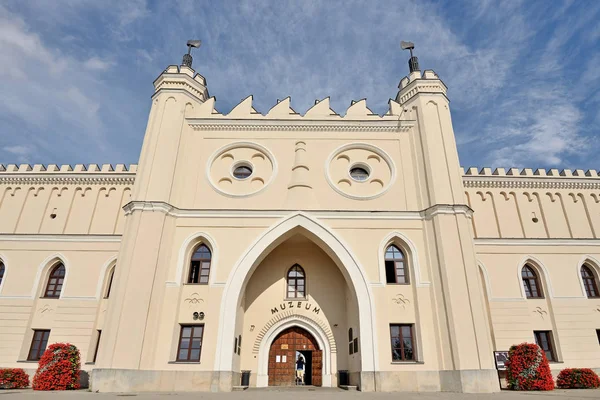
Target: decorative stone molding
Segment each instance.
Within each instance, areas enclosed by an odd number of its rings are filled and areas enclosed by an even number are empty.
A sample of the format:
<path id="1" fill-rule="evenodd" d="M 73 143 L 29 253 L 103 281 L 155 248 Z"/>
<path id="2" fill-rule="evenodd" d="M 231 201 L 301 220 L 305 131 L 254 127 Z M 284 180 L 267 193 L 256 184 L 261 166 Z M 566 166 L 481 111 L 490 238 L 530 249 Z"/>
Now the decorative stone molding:
<path id="1" fill-rule="evenodd" d="M 295 310 L 287 310 L 277 315 L 268 321 L 257 335 L 253 347 L 253 353 L 258 354 L 262 340 L 269 330 L 272 327 L 281 321 L 291 319 L 298 319 L 312 322 L 317 324 L 323 331 L 330 345 L 332 354 L 337 352 L 336 345 L 333 333 L 327 324 L 321 320 L 307 317 L 307 316 L 301 314 L 297 314 Z"/>
<path id="2" fill-rule="evenodd" d="M 542 308 L 538 306 L 532 312 L 537 314 L 542 318 L 540 319 L 544 319 L 544 315 L 546 315 L 548 314 L 547 311 L 543 310 Z"/>
<path id="3" fill-rule="evenodd" d="M 398 293 L 400 294 L 398 294 L 392 298 L 392 302 L 396 304 L 404 309 L 411 303 L 409 299 L 404 296 L 405 295 Z"/>
<path id="4" fill-rule="evenodd" d="M 236 123 L 233 121 L 226 123 L 217 123 L 192 119 L 188 119 L 189 126 L 196 131 L 258 131 L 262 132 L 277 131 L 319 132 L 409 132 L 413 125 L 404 121 L 399 125 L 397 120 L 390 124 L 382 124 L 381 121 L 374 124 L 371 124 L 366 121 L 363 123 L 327 123 L 321 120 L 319 124 L 294 123 L 278 121 L 261 121 L 261 124 L 249 124 L 247 120 Z"/>
<path id="5" fill-rule="evenodd" d="M 162 212 L 170 216 L 186 218 L 211 217 L 240 218 L 281 218 L 291 215 L 290 211 L 282 210 L 238 210 L 240 209 L 204 210 L 182 209 L 164 202 L 131 201 L 123 207 L 126 215 L 129 215 L 136 211 Z M 460 204 L 454 205 L 441 204 L 432 206 L 424 210 L 418 211 L 379 211 L 375 212 L 353 211 L 328 210 L 311 211 L 309 214 L 322 219 L 382 219 L 396 220 L 400 219 L 413 220 L 430 219 L 438 215 L 445 214 L 453 215 L 462 214 L 471 219 L 473 211 L 469 206 Z"/>
<path id="6" fill-rule="evenodd" d="M 581 190 L 600 190 L 600 180 L 596 181 L 576 181 L 571 178 L 556 180 L 541 179 L 539 180 L 519 177 L 510 179 L 486 178 L 488 179 L 471 179 L 463 176 L 463 183 L 466 188 L 494 188 L 517 189 L 558 189 Z"/>

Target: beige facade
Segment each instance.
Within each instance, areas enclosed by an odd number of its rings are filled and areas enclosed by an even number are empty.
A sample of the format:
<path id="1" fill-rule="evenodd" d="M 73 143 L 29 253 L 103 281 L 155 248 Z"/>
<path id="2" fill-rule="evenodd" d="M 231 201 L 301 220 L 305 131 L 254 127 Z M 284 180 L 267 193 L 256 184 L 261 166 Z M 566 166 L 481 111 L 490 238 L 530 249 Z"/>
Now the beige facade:
<path id="1" fill-rule="evenodd" d="M 493 351 L 507 350 L 512 344 L 534 341 L 534 331 L 549 332 L 555 360 L 553 372 L 566 367 L 600 367 L 600 299 L 590 297 L 580 270 L 585 264 L 597 282 L 600 256 L 600 180 L 596 171 L 467 170 L 460 168 L 445 85 L 433 71 L 414 71 L 400 82 L 400 91 L 384 116 L 375 115 L 362 100 L 352 103 L 343 117 L 331 109 L 327 98 L 318 102 L 302 116 L 291 108 L 289 98 L 279 101 L 264 116 L 253 108 L 251 95 L 225 116 L 215 109 L 215 98 L 209 96 L 205 79 L 186 66 L 169 66 L 157 79 L 139 166 L 16 166 L 0 167 L 0 260 L 5 269 L 0 286 L 0 367 L 36 368 L 32 355 L 36 338 L 47 338 L 48 343 L 68 341 L 80 348 L 94 391 L 229 390 L 240 384 L 240 371 L 249 370 L 251 387 L 273 384 L 273 363 L 283 362 L 287 344 L 274 350 L 272 343 L 294 327 L 313 339 L 322 355 L 318 378 L 323 387 L 341 384 L 339 370 L 349 371 L 350 383 L 365 391 L 441 391 L 490 392 L 499 390 Z M 404 254 L 404 283 L 390 283 L 386 251 L 393 244 Z M 392 351 L 394 324 L 408 326 L 413 350 Z M 526 293 L 521 271 L 527 264 L 537 277 L 540 293 Z M 290 297 L 288 272 L 295 265 L 301 266 L 305 276 Z M 197 353 L 185 344 L 190 335 L 202 341 Z M 210 262 L 195 252 L 202 244 L 210 251 Z"/>

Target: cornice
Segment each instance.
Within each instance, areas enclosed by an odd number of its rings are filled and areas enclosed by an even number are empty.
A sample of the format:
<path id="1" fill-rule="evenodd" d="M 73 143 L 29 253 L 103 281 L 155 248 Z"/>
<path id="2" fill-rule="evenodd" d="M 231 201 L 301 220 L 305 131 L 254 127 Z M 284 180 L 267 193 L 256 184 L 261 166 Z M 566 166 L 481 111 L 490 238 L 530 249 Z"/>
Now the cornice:
<path id="1" fill-rule="evenodd" d="M 291 212 L 295 212 L 299 210 L 273 210 L 215 209 L 205 210 L 181 209 L 165 202 L 141 201 L 132 201 L 124 206 L 125 215 L 129 215 L 137 211 L 144 212 L 160 212 L 172 217 L 185 218 L 232 218 L 236 219 L 245 218 L 280 218 L 288 216 Z M 439 215 L 452 215 L 463 214 L 468 218 L 472 218 L 473 210 L 466 205 L 458 204 L 439 204 L 420 211 L 357 211 L 349 210 L 345 211 L 329 210 L 305 210 L 306 212 L 319 218 L 326 219 L 399 220 L 429 220 Z"/>
<path id="2" fill-rule="evenodd" d="M 509 178 L 497 178 L 493 177 L 479 178 L 475 178 L 463 176 L 463 183 L 466 188 L 495 188 L 518 189 L 560 189 L 581 190 L 585 189 L 592 190 L 600 190 L 600 181 L 598 180 L 575 178 L 525 178 L 521 177 Z"/>
<path id="3" fill-rule="evenodd" d="M 13 175 L 8 175 L 0 174 L 0 184 L 22 184 L 29 185 L 52 184 L 71 185 L 82 184 L 99 185 L 103 184 L 118 185 L 133 185 L 135 181 L 135 174 L 132 174 L 124 176 L 105 175 L 101 176 L 77 175 L 68 175 L 64 176 L 58 175 L 37 175 L 33 176 L 26 173 L 16 173 Z"/>
<path id="4" fill-rule="evenodd" d="M 334 121 L 318 120 L 269 120 L 265 119 L 221 120 L 209 119 L 187 119 L 189 126 L 196 131 L 290 131 L 313 132 L 409 132 L 413 125 L 412 122 L 393 119 L 375 121 L 341 120 Z"/>
<path id="5" fill-rule="evenodd" d="M 5 241 L 20 241 L 29 242 L 33 241 L 40 242 L 115 242 L 117 243 L 121 241 L 121 234 L 113 235 L 107 235 L 69 234 L 14 234 L 0 233 L 0 242 Z"/>
<path id="6" fill-rule="evenodd" d="M 434 80 L 424 79 L 417 79 L 409 84 L 401 90 L 397 98 L 397 102 L 402 105 L 415 96 L 419 94 L 440 94 L 447 98 L 446 95 L 447 90 L 444 84 L 438 79 Z"/>
<path id="7" fill-rule="evenodd" d="M 476 245 L 511 246 L 600 246 L 600 239 L 586 238 L 541 238 L 475 238 L 474 241 Z"/>

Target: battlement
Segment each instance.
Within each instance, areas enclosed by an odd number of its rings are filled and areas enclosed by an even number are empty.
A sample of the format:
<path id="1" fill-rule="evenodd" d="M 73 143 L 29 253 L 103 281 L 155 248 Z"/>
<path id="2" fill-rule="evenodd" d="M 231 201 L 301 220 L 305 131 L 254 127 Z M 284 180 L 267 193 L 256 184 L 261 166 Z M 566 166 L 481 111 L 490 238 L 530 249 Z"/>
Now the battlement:
<path id="1" fill-rule="evenodd" d="M 0 164 L 0 174 L 10 174 L 15 173 L 27 175 L 30 174 L 81 174 L 121 174 L 134 175 L 137 171 L 137 164 L 131 164 L 127 166 L 124 164 L 115 164 L 114 169 L 112 164 L 104 164 L 100 166 L 96 164 L 76 164 L 74 167 L 70 165 L 60 165 L 51 164 L 47 165 L 39 164 L 35 164 L 32 166 L 29 164 L 22 164 L 18 165 L 14 164 L 10 164 L 6 165 Z"/>
<path id="2" fill-rule="evenodd" d="M 598 178 L 599 176 L 597 170 L 592 169 L 585 171 L 581 169 L 577 169 L 573 171 L 570 169 L 563 169 L 559 171 L 558 169 L 538 169 L 534 170 L 530 168 L 525 168 L 520 170 L 517 168 L 511 168 L 507 170 L 503 168 L 497 168 L 492 171 L 492 169 L 486 167 L 479 169 L 475 167 L 471 167 L 466 170 L 461 167 L 461 174 L 465 177 L 479 177 L 477 176 L 494 177 L 508 176 L 519 177 L 546 178 L 578 178 L 583 179 Z"/>
<path id="3" fill-rule="evenodd" d="M 388 111 L 383 115 L 379 115 L 367 107 L 366 99 L 357 100 L 353 100 L 343 116 L 331 108 L 329 97 L 320 100 L 316 100 L 314 105 L 302 115 L 291 107 L 291 97 L 280 100 L 268 110 L 266 114 L 259 112 L 253 105 L 253 96 L 251 95 L 244 99 L 238 104 L 227 114 L 220 113 L 215 107 L 216 100 L 215 97 L 211 97 L 193 111 L 191 115 L 192 119 L 247 119 L 270 120 L 279 120 L 283 119 L 294 120 L 308 119 L 313 120 L 351 121 L 356 120 L 397 120 L 402 113 L 402 106 L 390 98 Z"/>

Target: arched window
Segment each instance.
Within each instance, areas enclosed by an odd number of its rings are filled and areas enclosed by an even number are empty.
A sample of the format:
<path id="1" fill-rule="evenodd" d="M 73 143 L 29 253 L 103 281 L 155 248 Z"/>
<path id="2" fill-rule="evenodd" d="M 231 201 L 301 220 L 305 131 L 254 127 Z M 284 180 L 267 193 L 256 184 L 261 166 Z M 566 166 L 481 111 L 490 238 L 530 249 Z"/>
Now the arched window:
<path id="1" fill-rule="evenodd" d="M 588 298 L 593 298 L 600 297 L 600 292 L 598 291 L 598 287 L 595 276 L 591 268 L 586 265 L 581 265 L 581 274 L 586 293 Z"/>
<path id="2" fill-rule="evenodd" d="M 0 259 L 0 284 L 1 286 L 4 276 L 5 272 L 5 268 L 4 264 Z"/>
<path id="3" fill-rule="evenodd" d="M 116 268 L 116 264 L 111 270 L 109 274 L 107 287 L 106 288 L 104 299 L 109 298 L 113 282 L 113 280 Z"/>
<path id="4" fill-rule="evenodd" d="M 409 276 L 407 272 L 405 257 L 402 251 L 394 245 L 390 245 L 387 249 L 385 255 L 386 282 L 393 284 L 409 284 Z"/>
<path id="5" fill-rule="evenodd" d="M 59 298 L 60 296 L 66 272 L 64 265 L 62 263 L 58 263 L 52 270 L 48 278 L 47 286 L 46 287 L 44 297 L 49 298 Z"/>
<path id="6" fill-rule="evenodd" d="M 543 298 L 543 294 L 541 286 L 537 275 L 534 269 L 530 265 L 525 265 L 522 270 L 522 278 L 523 284 L 527 298 Z"/>
<path id="7" fill-rule="evenodd" d="M 289 269 L 287 276 L 287 298 L 305 298 L 305 275 L 304 271 L 300 265 L 296 264 Z"/>
<path id="8" fill-rule="evenodd" d="M 209 280 L 210 269 L 211 263 L 211 251 L 206 245 L 202 244 L 196 248 L 191 258 L 190 268 L 188 282 L 190 284 L 208 284 Z"/>

